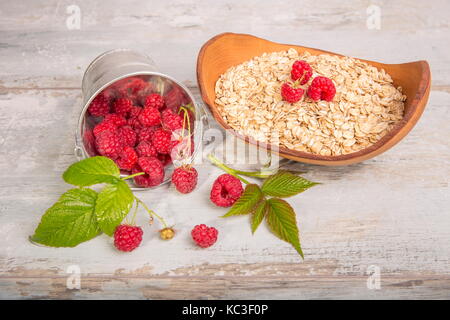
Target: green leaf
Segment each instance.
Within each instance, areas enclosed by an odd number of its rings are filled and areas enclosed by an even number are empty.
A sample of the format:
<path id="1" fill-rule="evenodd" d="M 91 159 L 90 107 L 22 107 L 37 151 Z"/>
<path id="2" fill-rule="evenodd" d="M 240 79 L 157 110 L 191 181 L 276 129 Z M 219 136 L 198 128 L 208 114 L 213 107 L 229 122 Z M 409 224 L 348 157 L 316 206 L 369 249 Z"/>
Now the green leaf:
<path id="1" fill-rule="evenodd" d="M 124 181 L 118 180 L 118 182 L 113 184 L 109 184 L 105 186 L 98 196 L 95 208 L 95 214 L 97 218 L 97 221 L 102 231 L 108 235 L 113 235 L 115 229 L 122 221 L 129 212 L 132 206 L 134 199 L 134 197 L 128 185 Z"/>
<path id="2" fill-rule="evenodd" d="M 303 253 L 300 244 L 298 227 L 297 226 L 295 213 L 292 207 L 284 200 L 277 198 L 272 198 L 267 201 L 267 213 L 266 220 L 270 228 L 275 235 L 276 235 L 281 239 L 293 245 L 293 246 L 302 257 L 303 259 Z"/>
<path id="3" fill-rule="evenodd" d="M 318 184 L 318 183 L 310 181 L 287 171 L 279 171 L 279 172 L 271 176 L 265 180 L 262 186 L 262 192 L 266 195 L 276 197 L 281 197 L 281 198 L 293 196 L 304 191 L 313 186 Z"/>
<path id="4" fill-rule="evenodd" d="M 82 160 L 73 164 L 64 172 L 63 177 L 64 181 L 70 184 L 78 186 L 88 186 L 101 183 L 116 183 L 120 177 L 120 171 L 116 164 L 111 159 L 101 156 L 97 156 Z"/>
<path id="5" fill-rule="evenodd" d="M 231 208 L 223 217 L 227 217 L 237 215 L 243 215 L 252 212 L 255 207 L 259 202 L 262 199 L 263 195 L 259 186 L 255 184 L 248 184 L 240 198 L 239 198 Z"/>
<path id="6" fill-rule="evenodd" d="M 259 203 L 254 212 L 252 215 L 252 219 L 251 224 L 252 233 L 254 233 L 264 218 L 267 212 L 267 201 L 265 200 Z"/>
<path id="7" fill-rule="evenodd" d="M 30 240 L 37 243 L 54 247 L 74 247 L 80 243 L 91 239 L 98 235 L 100 231 L 94 214 L 94 210 L 97 197 L 97 192 L 90 189 L 81 189 L 77 188 L 70 190 L 63 194 L 57 202 L 42 216 L 41 221 Z"/>

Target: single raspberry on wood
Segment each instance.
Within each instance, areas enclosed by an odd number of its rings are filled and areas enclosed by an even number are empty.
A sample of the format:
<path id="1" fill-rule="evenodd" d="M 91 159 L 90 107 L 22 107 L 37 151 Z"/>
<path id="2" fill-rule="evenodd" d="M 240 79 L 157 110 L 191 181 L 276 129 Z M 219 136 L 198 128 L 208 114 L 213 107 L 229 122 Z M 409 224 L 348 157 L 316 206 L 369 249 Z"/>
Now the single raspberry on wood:
<path id="1" fill-rule="evenodd" d="M 163 165 L 157 158 L 153 157 L 140 157 L 136 166 L 132 169 L 132 173 L 145 172 L 145 175 L 137 176 L 134 179 L 135 183 L 140 186 L 145 187 L 149 187 L 156 186 L 162 183 L 164 176 L 164 169 Z"/>
<path id="2" fill-rule="evenodd" d="M 135 151 L 132 147 L 126 146 L 128 147 L 124 147 L 119 156 L 116 162 L 120 169 L 131 171 L 133 167 L 134 167 L 138 160 L 138 157 Z"/>
<path id="3" fill-rule="evenodd" d="M 119 225 L 116 229 L 114 233 L 114 244 L 117 249 L 121 251 L 128 252 L 132 251 L 140 245 L 142 241 L 143 232 L 141 228 L 137 226 L 125 225 Z"/>
<path id="4" fill-rule="evenodd" d="M 295 61 L 292 67 L 291 74 L 291 79 L 295 81 L 300 80 L 300 85 L 303 85 L 307 83 L 311 77 L 313 73 L 313 71 L 311 67 L 307 62 L 302 60 L 297 60 L 299 61 Z"/>
<path id="5" fill-rule="evenodd" d="M 117 131 L 123 145 L 126 146 L 134 147 L 136 144 L 137 140 L 137 136 L 134 130 L 129 126 L 124 126 L 119 128 L 118 127 Z"/>
<path id="6" fill-rule="evenodd" d="M 164 107 L 165 103 L 164 98 L 160 95 L 156 93 L 153 93 L 146 97 L 144 105 L 144 107 L 152 107 L 160 110 Z"/>
<path id="7" fill-rule="evenodd" d="M 96 137 L 96 148 L 99 154 L 110 158 L 114 160 L 118 158 L 119 155 L 123 148 L 120 138 L 116 131 L 104 131 Z"/>
<path id="8" fill-rule="evenodd" d="M 106 121 L 102 121 L 102 122 L 98 124 L 94 127 L 93 132 L 94 136 L 97 136 L 103 132 L 108 131 L 115 131 L 117 130 L 117 126 L 112 122 Z"/>
<path id="9" fill-rule="evenodd" d="M 119 127 L 123 126 L 127 124 L 127 120 L 123 117 L 119 115 L 115 114 L 108 114 L 104 119 L 103 121 L 106 122 L 110 122 L 114 124 L 115 126 Z"/>
<path id="10" fill-rule="evenodd" d="M 145 107 L 141 112 L 138 117 L 139 120 L 143 126 L 149 127 L 153 126 L 158 125 L 161 123 L 161 117 L 160 113 L 157 108 L 149 107 Z"/>
<path id="11" fill-rule="evenodd" d="M 167 131 L 163 129 L 157 129 L 153 134 L 152 139 L 152 143 L 158 152 L 159 153 L 165 154 L 169 154 L 176 142 L 171 140 L 171 132 Z"/>
<path id="12" fill-rule="evenodd" d="M 334 84 L 331 79 L 321 76 L 317 76 L 319 77 L 314 78 L 309 88 L 308 89 L 307 94 L 311 99 L 315 101 L 324 100 L 328 102 L 332 101 L 336 93 L 336 89 Z"/>
<path id="13" fill-rule="evenodd" d="M 143 141 L 139 143 L 136 148 L 136 151 L 139 157 L 157 157 L 158 154 L 156 150 L 152 144 L 148 141 Z"/>
<path id="14" fill-rule="evenodd" d="M 110 113 L 110 108 L 109 101 L 105 96 L 104 94 L 100 93 L 93 100 L 90 104 L 88 108 L 88 112 L 93 116 L 98 117 L 105 116 Z"/>
<path id="15" fill-rule="evenodd" d="M 174 170 L 172 176 L 172 182 L 180 193 L 186 194 L 192 192 L 195 188 L 197 184 L 198 174 L 197 170 L 190 166 L 183 167 L 179 167 Z"/>
<path id="16" fill-rule="evenodd" d="M 210 195 L 210 200 L 218 206 L 225 207 L 230 207 L 239 199 L 243 192 L 243 189 L 241 181 L 235 177 L 229 174 L 221 174 L 215 181 L 212 187 Z"/>
<path id="17" fill-rule="evenodd" d="M 133 106 L 133 102 L 130 99 L 126 98 L 119 98 L 114 101 L 113 108 L 114 112 L 118 115 L 126 118 L 129 114 L 130 113 Z"/>
<path id="18" fill-rule="evenodd" d="M 292 87 L 289 83 L 284 83 L 281 88 L 281 93 L 283 100 L 284 100 L 290 103 L 294 103 L 299 101 L 302 97 L 305 91 L 301 88 L 296 88 Z"/>
<path id="19" fill-rule="evenodd" d="M 218 235 L 218 231 L 217 229 L 213 227 L 209 227 L 204 224 L 199 224 L 201 225 L 197 225 L 191 230 L 191 235 L 193 239 L 197 245 L 203 248 L 206 248 L 212 246 L 217 240 Z"/>

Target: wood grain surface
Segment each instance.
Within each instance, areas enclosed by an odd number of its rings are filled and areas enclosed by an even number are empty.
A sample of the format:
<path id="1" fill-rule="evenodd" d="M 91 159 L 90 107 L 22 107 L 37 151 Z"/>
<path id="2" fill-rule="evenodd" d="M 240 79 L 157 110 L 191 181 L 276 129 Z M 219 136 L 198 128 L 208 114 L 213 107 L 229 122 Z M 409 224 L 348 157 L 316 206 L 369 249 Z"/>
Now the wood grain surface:
<path id="1" fill-rule="evenodd" d="M 0 299 L 88 298 L 159 299 L 175 298 L 224 299 L 278 299 L 409 298 L 450 299 L 450 124 L 450 30 L 448 1 L 301 1 L 301 8 L 298 1 L 128 1 L 126 5 L 120 1 L 53 1 L 37 2 L 31 1 L 0 2 L 0 235 Z M 197 53 L 203 43 L 216 34 L 226 31 L 251 34 L 282 43 L 294 43 L 386 63 L 398 63 L 424 59 L 430 62 L 433 78 L 429 103 L 421 119 L 408 136 L 386 153 L 359 164 L 342 167 L 323 167 L 291 162 L 288 166 L 305 171 L 308 178 L 324 183 L 290 200 L 297 212 L 305 261 L 301 260 L 291 247 L 275 238 L 264 225 L 252 236 L 247 218 L 218 219 L 225 211 L 209 203 L 208 194 L 212 183 L 220 170 L 206 163 L 199 165 L 199 188 L 191 195 L 180 195 L 165 187 L 139 194 L 141 198 L 176 226 L 178 233 L 175 239 L 166 243 L 158 239 L 157 226 L 148 226 L 142 216 L 145 234 L 142 246 L 131 254 L 121 254 L 114 250 L 111 239 L 104 235 L 72 249 L 55 249 L 35 246 L 28 241 L 42 214 L 69 186 L 62 181 L 61 174 L 75 159 L 73 152 L 76 124 L 81 107 L 81 77 L 90 61 L 104 51 L 119 47 L 136 49 L 150 54 L 161 70 L 186 84 L 200 101 L 195 75 Z M 220 231 L 220 239 L 215 246 L 205 250 L 195 247 L 189 239 L 189 231 L 198 222 L 216 226 Z M 81 10 L 80 30 L 69 30 L 66 25 L 67 7 L 75 3 Z M 381 30 L 371 30 L 366 27 L 367 9 L 371 4 L 378 5 L 381 15 Z M 81 270 L 81 289 L 67 289 L 71 265 Z M 380 268 L 381 289 L 372 289 L 367 284 L 372 268 Z"/>

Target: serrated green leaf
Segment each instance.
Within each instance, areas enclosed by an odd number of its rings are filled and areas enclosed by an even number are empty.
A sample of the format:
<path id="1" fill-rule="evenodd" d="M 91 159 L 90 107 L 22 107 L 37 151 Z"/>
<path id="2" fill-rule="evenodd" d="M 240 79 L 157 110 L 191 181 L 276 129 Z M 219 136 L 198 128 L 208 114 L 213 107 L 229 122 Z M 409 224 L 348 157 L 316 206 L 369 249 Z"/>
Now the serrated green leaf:
<path id="1" fill-rule="evenodd" d="M 70 184 L 78 186 L 89 186 L 101 183 L 116 183 L 120 177 L 120 171 L 116 164 L 111 159 L 101 156 L 97 156 L 82 160 L 73 164 L 64 172 L 63 177 L 64 181 Z"/>
<path id="2" fill-rule="evenodd" d="M 272 198 L 267 201 L 267 211 L 266 220 L 269 226 L 273 233 L 281 239 L 293 245 L 297 252 L 303 257 L 303 253 L 300 244 L 298 227 L 297 226 L 295 213 L 292 207 L 284 200 L 276 198 Z"/>
<path id="3" fill-rule="evenodd" d="M 264 194 L 270 196 L 283 198 L 293 196 L 306 190 L 313 186 L 318 184 L 318 183 L 310 181 L 292 173 L 283 170 L 271 176 L 265 180 L 263 184 L 261 189 Z"/>
<path id="4" fill-rule="evenodd" d="M 255 184 L 248 184 L 240 198 L 239 198 L 231 208 L 223 217 L 227 217 L 237 215 L 241 215 L 248 214 L 253 211 L 253 210 L 260 200 L 262 199 L 263 195 L 259 186 Z"/>
<path id="5" fill-rule="evenodd" d="M 98 235 L 100 231 L 94 212 L 95 205 L 98 193 L 90 189 L 81 189 L 77 188 L 70 190 L 63 194 L 57 202 L 42 216 L 41 221 L 30 240 L 37 243 L 54 247 L 74 247 L 80 243 L 91 239 Z"/>
<path id="6" fill-rule="evenodd" d="M 263 200 L 265 201 L 261 201 L 257 206 L 252 215 L 252 219 L 251 224 L 252 233 L 254 233 L 260 224 L 263 220 L 267 212 L 267 200 Z"/>
<path id="7" fill-rule="evenodd" d="M 134 197 L 128 185 L 123 181 L 120 180 L 116 183 L 107 185 L 98 195 L 98 196 L 95 208 L 95 214 L 97 218 L 97 221 L 102 231 L 108 235 L 112 236 L 116 228 L 122 221 L 129 212 L 133 203 Z"/>

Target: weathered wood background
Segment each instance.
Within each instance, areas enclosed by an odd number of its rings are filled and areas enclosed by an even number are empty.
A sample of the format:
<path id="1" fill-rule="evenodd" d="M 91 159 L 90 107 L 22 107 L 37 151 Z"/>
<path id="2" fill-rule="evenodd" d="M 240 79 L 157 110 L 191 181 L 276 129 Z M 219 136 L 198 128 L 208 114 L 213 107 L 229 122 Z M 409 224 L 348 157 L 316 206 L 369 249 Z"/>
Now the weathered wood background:
<path id="1" fill-rule="evenodd" d="M 448 16 L 450 1 L 415 1 L 211 1 L 29 1 L 4 1 L 0 3 L 0 197 L 0 299 L 81 298 L 226 298 L 233 299 L 256 298 L 450 298 L 450 292 L 450 103 L 450 24 Z M 432 91 L 427 109 L 417 126 L 401 143 L 381 156 L 357 165 L 332 168 L 298 164 L 292 166 L 306 170 L 308 178 L 324 183 L 291 200 L 298 214 L 305 260 L 301 260 L 291 247 L 277 239 L 263 225 L 253 237 L 246 218 L 218 219 L 224 211 L 209 204 L 208 191 L 219 170 L 207 164 L 200 166 L 200 187 L 193 194 L 182 196 L 163 188 L 140 195 L 180 231 L 174 240 L 165 243 L 158 239 L 155 227 L 146 226 L 143 246 L 128 255 L 114 251 L 110 238 L 103 236 L 72 249 L 53 249 L 34 246 L 26 240 L 36 226 L 41 215 L 68 187 L 61 179 L 61 173 L 73 160 L 74 133 L 81 104 L 81 77 L 89 62 L 101 52 L 118 47 L 135 48 L 151 55 L 160 69 L 187 84 L 198 97 L 195 73 L 196 56 L 201 45 L 212 36 L 225 31 L 249 33 L 275 41 L 300 44 L 387 63 L 394 63 L 425 59 L 429 61 L 433 75 Z M 220 231 L 220 242 L 205 251 L 195 247 L 189 239 L 189 231 L 198 222 L 216 226 Z M 371 4 L 379 6 L 381 15 L 380 31 L 367 28 L 367 9 Z M 71 14 L 65 10 L 74 3 L 81 9 L 80 30 L 69 30 L 65 22 Z M 69 290 L 65 284 L 72 264 L 81 270 L 81 290 Z M 380 269 L 381 289 L 370 289 L 367 285 L 369 265 Z"/>

